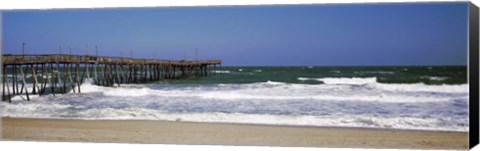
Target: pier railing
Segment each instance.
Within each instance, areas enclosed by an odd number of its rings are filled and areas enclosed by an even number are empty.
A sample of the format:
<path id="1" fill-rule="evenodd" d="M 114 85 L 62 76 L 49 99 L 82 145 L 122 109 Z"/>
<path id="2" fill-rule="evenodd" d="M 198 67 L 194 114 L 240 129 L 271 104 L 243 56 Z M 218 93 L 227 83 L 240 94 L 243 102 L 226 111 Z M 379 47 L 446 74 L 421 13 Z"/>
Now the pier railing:
<path id="1" fill-rule="evenodd" d="M 74 64 L 78 63 L 83 64 L 89 63 L 100 64 L 139 64 L 137 65 L 144 64 L 157 64 L 172 65 L 170 64 L 179 65 L 186 65 L 186 66 L 190 65 L 209 64 L 213 65 L 214 64 L 221 64 L 221 60 L 204 60 L 182 61 L 169 60 L 149 59 L 141 59 L 121 57 L 108 57 L 102 56 L 80 55 L 53 54 L 47 55 L 19 55 L 3 54 L 2 57 L 2 61 L 4 65 L 23 64 L 30 64 L 53 63 L 69 63 Z"/>

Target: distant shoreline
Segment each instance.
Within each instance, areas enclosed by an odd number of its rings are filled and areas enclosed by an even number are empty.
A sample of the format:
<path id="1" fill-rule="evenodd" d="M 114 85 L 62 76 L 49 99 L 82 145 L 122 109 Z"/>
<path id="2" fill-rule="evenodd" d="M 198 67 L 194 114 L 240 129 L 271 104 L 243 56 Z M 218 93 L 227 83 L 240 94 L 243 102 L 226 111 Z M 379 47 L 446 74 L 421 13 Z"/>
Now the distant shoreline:
<path id="1" fill-rule="evenodd" d="M 273 146 L 322 147 L 349 147 L 372 148 L 408 148 L 431 149 L 467 149 L 468 145 L 468 132 L 455 132 L 412 130 L 396 130 L 367 128 L 325 127 L 283 126 L 269 125 L 217 123 L 163 121 L 135 120 L 64 120 L 44 119 L 14 118 L 2 117 L 2 139 L 6 140 L 21 141 L 55 141 L 132 143 L 188 144 L 219 145 Z"/>

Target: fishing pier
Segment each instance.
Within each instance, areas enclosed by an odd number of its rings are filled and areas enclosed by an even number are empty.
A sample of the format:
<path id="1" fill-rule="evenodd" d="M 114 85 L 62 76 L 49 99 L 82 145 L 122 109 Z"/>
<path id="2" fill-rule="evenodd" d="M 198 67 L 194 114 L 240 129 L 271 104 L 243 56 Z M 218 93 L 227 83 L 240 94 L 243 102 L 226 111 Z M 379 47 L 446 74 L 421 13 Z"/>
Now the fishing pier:
<path id="1" fill-rule="evenodd" d="M 120 86 L 120 84 L 139 83 L 143 83 L 157 81 L 165 79 L 182 79 L 192 77 L 204 77 L 216 73 L 207 69 L 211 67 L 215 68 L 221 64 L 221 60 L 207 60 L 181 61 L 148 59 L 141 59 L 118 57 L 110 57 L 83 55 L 67 55 L 63 54 L 45 55 L 22 55 L 2 54 L 2 100 L 11 102 L 11 98 L 16 95 L 26 95 L 26 100 L 30 100 L 30 94 L 41 95 L 49 93 L 53 95 L 67 93 L 68 89 L 75 93 L 81 93 L 81 85 L 85 78 L 92 79 L 94 84 L 104 86 Z"/>

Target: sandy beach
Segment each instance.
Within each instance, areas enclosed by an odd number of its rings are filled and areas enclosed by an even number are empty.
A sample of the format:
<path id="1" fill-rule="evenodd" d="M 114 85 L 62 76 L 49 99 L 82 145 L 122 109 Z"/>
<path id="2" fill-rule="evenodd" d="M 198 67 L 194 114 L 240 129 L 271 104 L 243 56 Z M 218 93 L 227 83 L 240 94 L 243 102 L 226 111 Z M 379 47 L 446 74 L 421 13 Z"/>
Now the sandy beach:
<path id="1" fill-rule="evenodd" d="M 125 120 L 62 120 L 40 119 L 14 118 L 2 118 L 2 140 L 52 141 L 97 142 L 120 143 L 149 143 L 172 144 L 244 145 L 251 146 L 273 146 L 326 147 L 395 148 L 440 149 L 466 149 L 468 145 L 468 132 L 443 132 L 408 130 L 396 130 L 353 128 L 311 127 L 238 124 L 208 123 L 163 121 Z"/>

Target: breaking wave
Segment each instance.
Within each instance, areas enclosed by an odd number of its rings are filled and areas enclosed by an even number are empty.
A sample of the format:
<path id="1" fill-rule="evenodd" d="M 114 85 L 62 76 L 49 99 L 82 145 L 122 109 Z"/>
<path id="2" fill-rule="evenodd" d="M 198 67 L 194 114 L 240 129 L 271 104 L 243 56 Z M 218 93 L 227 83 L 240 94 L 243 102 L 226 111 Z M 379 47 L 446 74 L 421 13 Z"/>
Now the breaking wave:
<path id="1" fill-rule="evenodd" d="M 322 81 L 324 84 L 304 84 L 273 81 L 239 84 L 218 84 L 200 85 L 178 84 L 125 84 L 119 87 L 104 87 L 91 84 L 91 80 L 87 79 L 81 87 L 82 93 L 70 93 L 56 96 L 48 95 L 40 97 L 33 96 L 31 101 L 27 102 L 18 97 L 13 99 L 13 103 L 0 103 L 2 109 L 2 116 L 40 118 L 81 119 L 136 119 L 208 122 L 245 123 L 289 125 L 365 127 L 406 129 L 415 129 L 461 131 L 468 131 L 468 84 L 448 85 L 427 85 L 422 83 L 406 84 L 390 84 L 378 83 L 376 77 L 360 78 L 317 78 L 297 77 L 299 81 L 310 80 Z"/>

